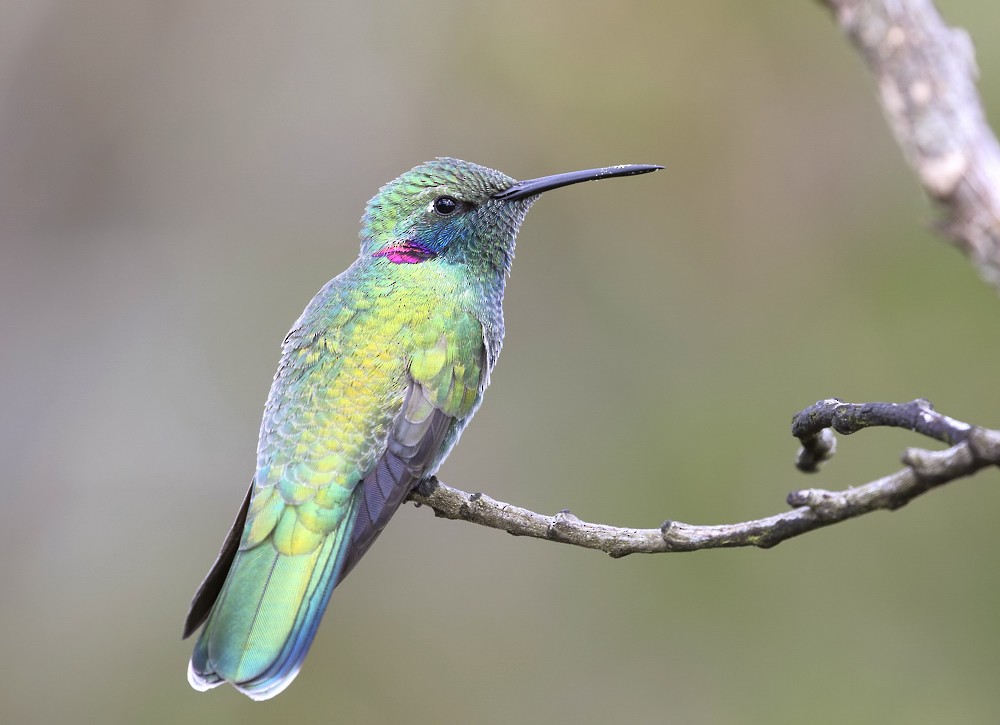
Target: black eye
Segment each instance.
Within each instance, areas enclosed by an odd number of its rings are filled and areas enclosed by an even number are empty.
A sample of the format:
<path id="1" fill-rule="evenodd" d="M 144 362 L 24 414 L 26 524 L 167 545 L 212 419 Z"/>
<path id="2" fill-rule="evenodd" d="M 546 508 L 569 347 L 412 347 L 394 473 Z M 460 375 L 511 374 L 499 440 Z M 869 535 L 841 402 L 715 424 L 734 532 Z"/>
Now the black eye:
<path id="1" fill-rule="evenodd" d="M 436 213 L 441 216 L 449 216 L 453 214 L 458 210 L 460 205 L 458 201 L 452 197 L 448 196 L 442 196 L 435 199 L 433 203 L 433 208 Z"/>

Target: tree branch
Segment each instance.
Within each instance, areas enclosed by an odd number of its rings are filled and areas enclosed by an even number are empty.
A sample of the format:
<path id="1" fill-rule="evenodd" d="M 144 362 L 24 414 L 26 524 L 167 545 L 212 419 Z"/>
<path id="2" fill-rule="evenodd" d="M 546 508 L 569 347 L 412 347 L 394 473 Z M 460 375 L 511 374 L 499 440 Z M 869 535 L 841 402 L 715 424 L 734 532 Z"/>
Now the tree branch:
<path id="1" fill-rule="evenodd" d="M 1000 465 L 1000 431 L 974 427 L 935 412 L 929 402 L 920 399 L 904 404 L 879 403 L 851 404 L 828 398 L 794 416 L 792 431 L 802 442 L 797 464 L 802 471 L 815 471 L 819 463 L 832 455 L 835 441 L 831 429 L 846 435 L 872 426 L 901 427 L 953 445 L 944 451 L 908 449 L 902 457 L 907 467 L 881 479 L 842 491 L 808 489 L 791 492 L 786 501 L 796 509 L 762 519 L 733 524 L 702 526 L 669 521 L 654 529 L 623 528 L 582 521 L 565 510 L 552 517 L 499 501 L 481 493 L 469 493 L 447 486 L 433 477 L 422 482 L 409 496 L 410 501 L 430 507 L 438 517 L 466 521 L 520 536 L 529 536 L 603 551 L 616 558 L 635 553 L 660 553 L 749 546 L 768 548 L 795 536 L 880 509 L 895 510 L 932 488 L 972 474 L 989 465 Z"/>
<path id="2" fill-rule="evenodd" d="M 865 60 L 876 82 L 880 102 L 889 125 L 907 161 L 917 175 L 926 193 L 939 203 L 944 214 L 940 230 L 969 255 L 983 278 L 1000 290 L 1000 147 L 986 120 L 975 84 L 977 72 L 972 43 L 965 30 L 947 27 L 930 0 L 823 0 L 833 13 L 840 27 Z"/>

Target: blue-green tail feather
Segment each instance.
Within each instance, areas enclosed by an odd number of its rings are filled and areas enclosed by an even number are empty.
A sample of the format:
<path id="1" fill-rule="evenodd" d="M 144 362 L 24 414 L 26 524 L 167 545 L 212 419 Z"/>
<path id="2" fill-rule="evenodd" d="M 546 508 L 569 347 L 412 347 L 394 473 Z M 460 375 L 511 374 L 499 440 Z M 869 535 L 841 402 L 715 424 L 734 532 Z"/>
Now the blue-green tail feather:
<path id="1" fill-rule="evenodd" d="M 197 690 L 206 690 L 228 681 L 251 698 L 261 700 L 275 696 L 288 686 L 297 674 L 312 642 L 333 589 L 339 578 L 349 546 L 357 507 L 356 498 L 341 525 L 311 554 L 282 555 L 267 541 L 252 549 L 238 551 L 228 576 L 196 645 L 189 665 L 188 680 Z"/>

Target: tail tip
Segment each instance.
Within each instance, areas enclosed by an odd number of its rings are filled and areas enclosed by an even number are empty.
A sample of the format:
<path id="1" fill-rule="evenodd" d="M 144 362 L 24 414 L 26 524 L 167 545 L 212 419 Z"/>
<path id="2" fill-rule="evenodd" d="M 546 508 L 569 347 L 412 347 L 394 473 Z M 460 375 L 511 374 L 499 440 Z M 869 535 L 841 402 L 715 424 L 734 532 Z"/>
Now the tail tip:
<path id="1" fill-rule="evenodd" d="M 243 694 L 255 701 L 262 701 L 270 699 L 281 693 L 291 684 L 298 674 L 300 667 L 296 667 L 278 679 L 269 679 L 239 683 L 233 683 L 234 687 Z M 222 685 L 226 680 L 214 672 L 200 672 L 195 669 L 193 661 L 188 663 L 187 678 L 191 687 L 201 693 Z"/>
<path id="2" fill-rule="evenodd" d="M 204 692 L 214 688 L 222 684 L 223 680 L 215 672 L 201 673 L 195 670 L 193 660 L 189 662 L 187 670 L 187 678 L 189 683 L 192 688 L 200 692 Z"/>
<path id="3" fill-rule="evenodd" d="M 261 701 L 271 699 L 285 690 L 295 679 L 299 671 L 299 665 L 277 678 L 260 680 L 256 682 L 240 683 L 234 683 L 235 688 L 254 701 Z"/>

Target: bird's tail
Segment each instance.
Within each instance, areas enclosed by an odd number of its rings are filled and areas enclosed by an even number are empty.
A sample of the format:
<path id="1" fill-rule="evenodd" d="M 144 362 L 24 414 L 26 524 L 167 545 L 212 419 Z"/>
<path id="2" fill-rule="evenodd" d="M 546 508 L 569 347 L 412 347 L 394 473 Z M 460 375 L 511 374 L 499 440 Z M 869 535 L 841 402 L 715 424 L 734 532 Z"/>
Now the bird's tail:
<path id="1" fill-rule="evenodd" d="M 225 582 L 196 644 L 188 669 L 188 681 L 195 689 L 204 691 L 227 681 L 252 699 L 263 700 L 273 697 L 285 689 L 296 676 L 314 637 L 332 591 L 338 580 L 350 542 L 357 505 L 352 505 L 341 525 L 331 532 L 317 549 L 307 554 L 289 555 L 278 553 L 269 539 L 254 548 L 237 551 Z"/>

